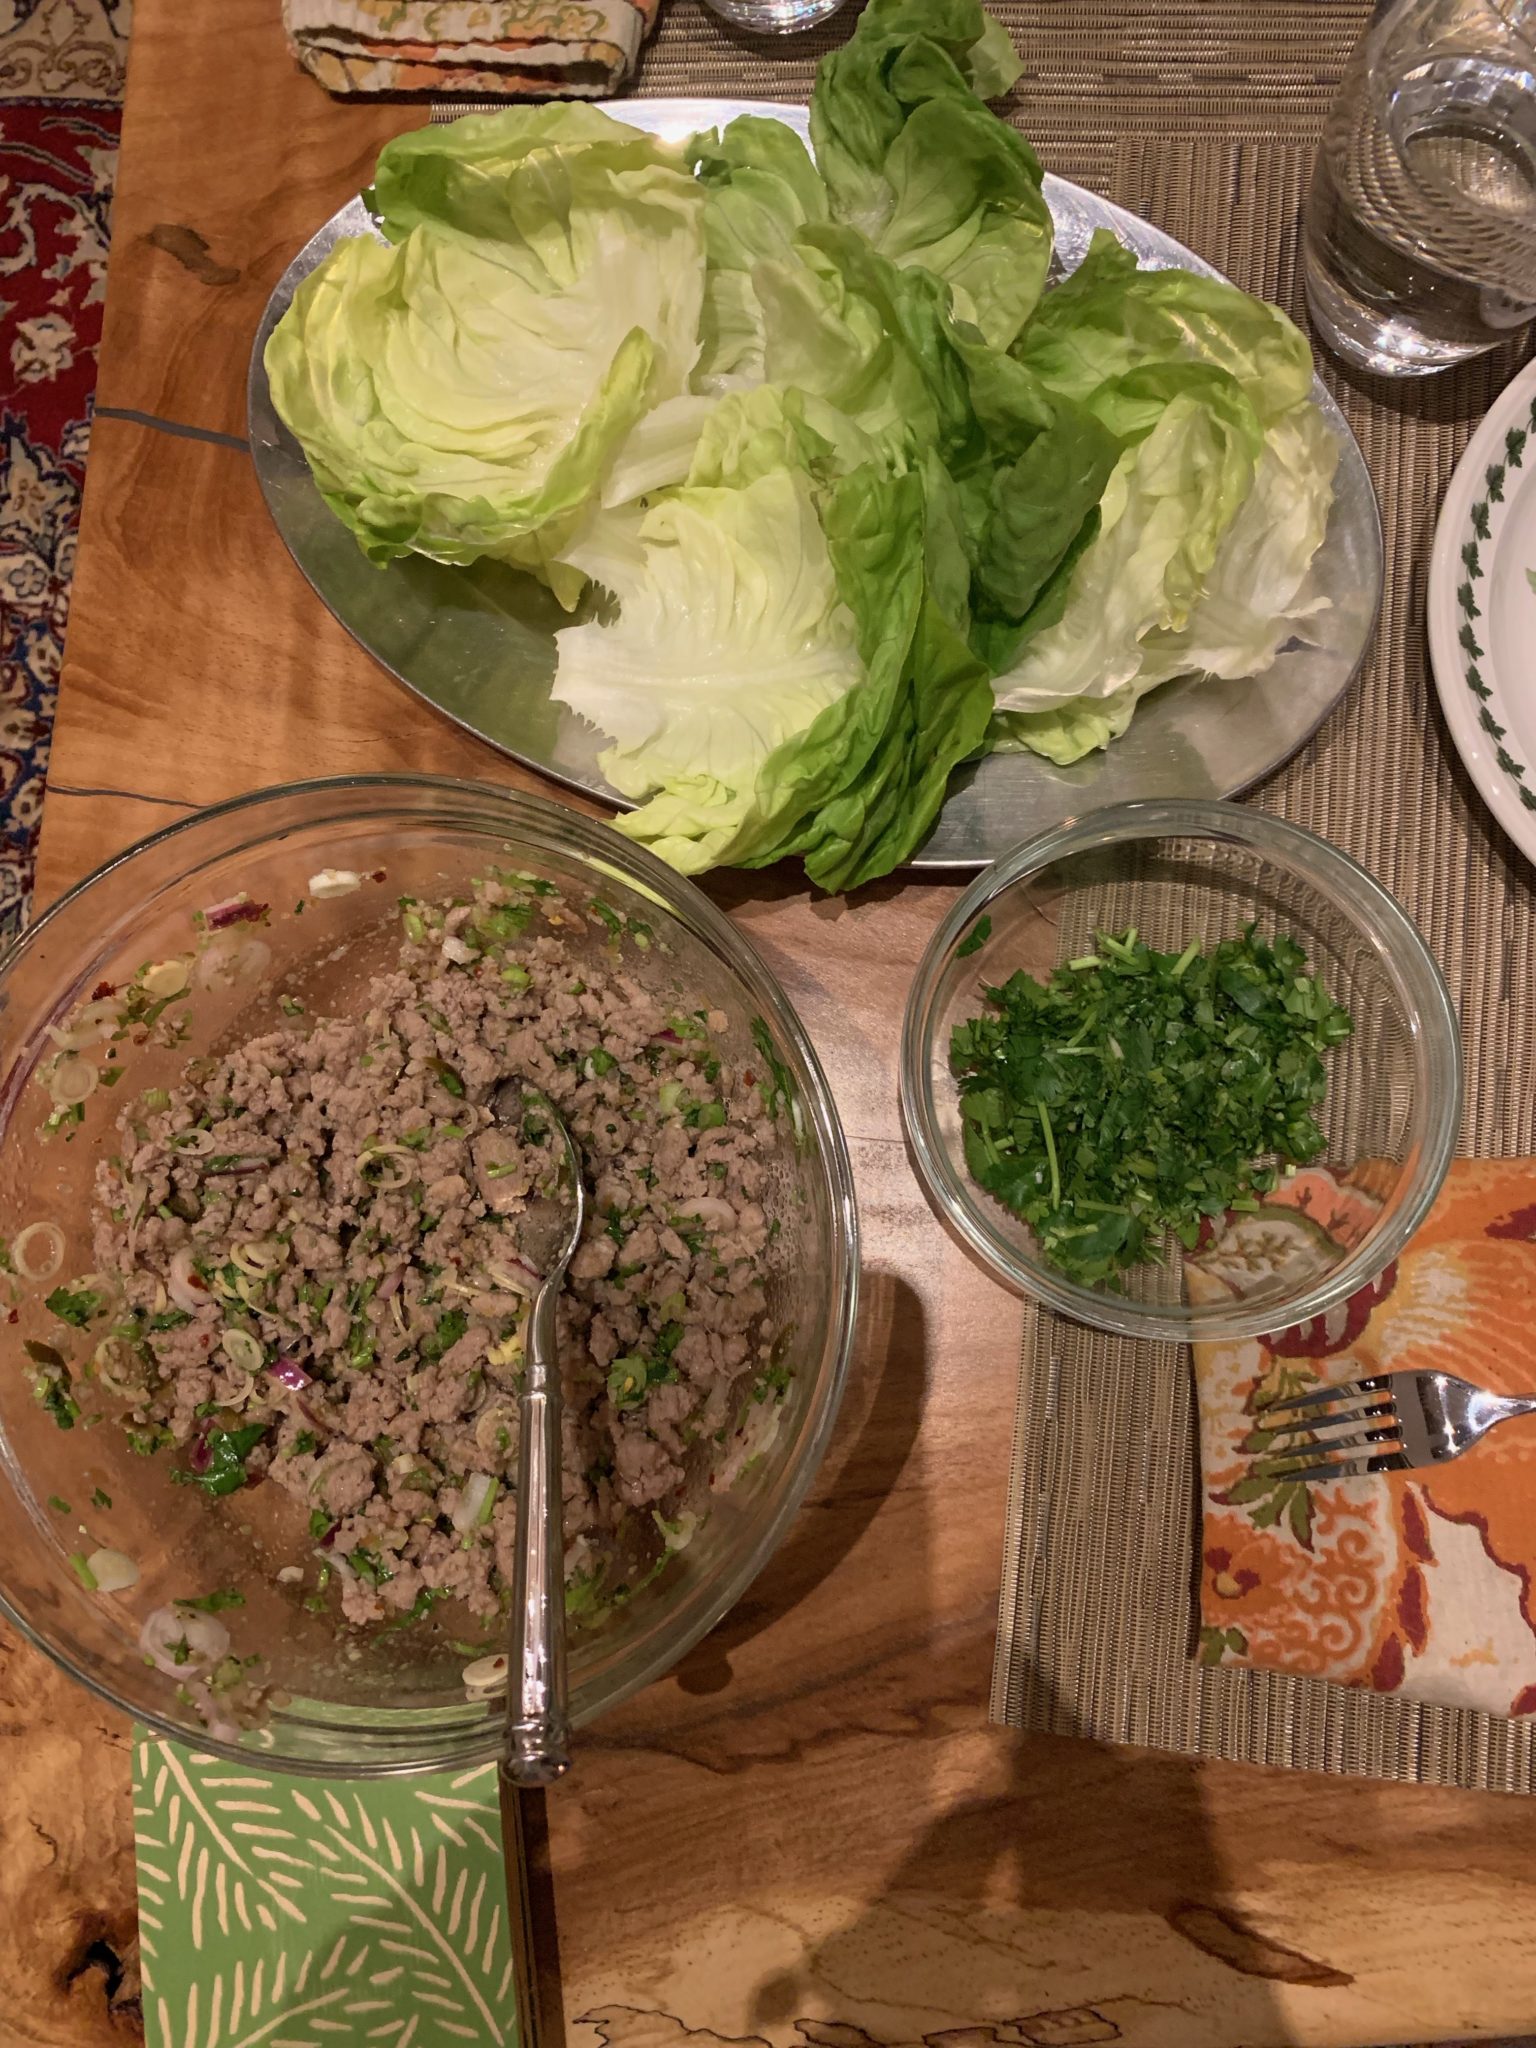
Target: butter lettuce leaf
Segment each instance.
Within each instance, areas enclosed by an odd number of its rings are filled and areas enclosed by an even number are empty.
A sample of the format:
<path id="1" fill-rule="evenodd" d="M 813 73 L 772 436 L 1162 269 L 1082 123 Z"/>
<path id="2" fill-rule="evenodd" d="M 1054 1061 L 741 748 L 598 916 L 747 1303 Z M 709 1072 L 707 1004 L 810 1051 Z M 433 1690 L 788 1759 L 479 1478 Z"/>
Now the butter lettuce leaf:
<path id="1" fill-rule="evenodd" d="M 1052 252 L 1052 226 L 1037 156 L 1015 129 L 995 117 L 983 102 L 1010 87 L 1021 67 L 1004 30 L 972 0 L 871 0 L 846 47 L 823 60 L 812 99 L 811 129 L 816 158 L 831 197 L 833 219 L 862 233 L 885 257 L 902 266 L 919 265 L 947 281 L 957 317 L 975 325 L 991 345 L 1006 349 L 1041 296 Z"/>
<path id="2" fill-rule="evenodd" d="M 1179 631 L 1189 622 L 1221 543 L 1252 483 L 1262 439 L 1251 408 L 1233 379 L 1218 371 L 1205 371 L 1203 391 L 1187 384 L 1161 410 L 1154 425 L 1122 453 L 1099 504 L 1100 531 L 1075 564 L 1060 619 L 1032 638 L 1015 664 L 996 678 L 997 707 L 1002 714 L 1054 712 L 1090 700 L 1107 700 L 1135 681 L 1144 666 L 1144 641 L 1153 630 Z M 1004 726 L 1016 738 L 1039 728 Z"/>
<path id="3" fill-rule="evenodd" d="M 643 510 L 603 515 L 567 558 L 617 599 L 617 616 L 570 626 L 557 635 L 558 665 L 552 693 L 609 737 L 599 765 L 613 786 L 642 805 L 617 825 L 686 873 L 736 859 L 763 827 L 765 807 L 774 799 L 764 770 L 777 753 L 864 678 L 854 621 L 842 603 L 808 474 L 781 466 L 736 486 L 688 486 Z"/>
<path id="4" fill-rule="evenodd" d="M 1197 364 L 1226 371 L 1239 385 L 1264 424 L 1308 398 L 1313 371 L 1307 340 L 1282 311 L 1226 282 L 1181 269 L 1146 269 L 1109 229 L 1100 229 L 1079 267 L 1043 298 L 1012 350 L 1051 390 L 1086 401 L 1107 381 L 1160 365 Z"/>
<path id="5" fill-rule="evenodd" d="M 393 143 L 381 158 L 377 192 L 396 245 L 361 237 L 340 242 L 302 285 L 268 342 L 265 361 L 276 408 L 305 451 L 323 496 L 376 562 L 413 550 L 453 564 L 489 555 L 547 572 L 636 425 L 650 409 L 686 394 L 696 356 L 705 267 L 703 198 L 680 158 L 589 109 L 563 106 L 472 118 Z"/>

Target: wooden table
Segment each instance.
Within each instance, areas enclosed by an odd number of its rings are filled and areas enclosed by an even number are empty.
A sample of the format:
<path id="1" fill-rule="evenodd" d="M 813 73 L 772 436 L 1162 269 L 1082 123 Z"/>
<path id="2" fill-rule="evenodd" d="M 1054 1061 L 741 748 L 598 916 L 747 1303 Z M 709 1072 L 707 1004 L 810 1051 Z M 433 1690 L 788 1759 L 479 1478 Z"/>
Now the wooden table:
<path id="1" fill-rule="evenodd" d="M 578 1777 L 551 1801 L 549 1850 L 570 2037 L 634 2048 L 727 2038 L 839 2048 L 934 2039 L 962 2048 L 1417 2042 L 1536 2026 L 1536 1807 L 1527 1801 L 1243 1769 L 1001 1732 L 986 1721 L 1020 1312 L 952 1247 L 923 1206 L 897 1134 L 896 1027 L 912 962 L 950 894 L 937 884 L 883 884 L 851 904 L 816 900 L 777 873 L 711 883 L 786 983 L 825 1059 L 850 1136 L 867 1234 L 865 1304 L 851 1391 L 821 1480 L 771 1570 L 682 1667 L 584 1739 Z M 134 838 L 210 800 L 308 773 L 429 769 L 535 785 L 398 690 L 320 609 L 270 527 L 243 443 L 245 360 L 263 302 L 294 248 L 366 179 L 379 143 L 421 116 L 402 106 L 337 106 L 294 72 L 281 43 L 278 0 L 138 0 L 98 408 L 43 843 L 44 899 Z M 0 1790 L 0 2044 L 97 2044 L 134 2037 L 134 1885 L 126 1727 L 13 1641 L 0 1648 L 7 1765 Z M 719 35 L 691 0 L 676 0 L 666 38 Z"/>

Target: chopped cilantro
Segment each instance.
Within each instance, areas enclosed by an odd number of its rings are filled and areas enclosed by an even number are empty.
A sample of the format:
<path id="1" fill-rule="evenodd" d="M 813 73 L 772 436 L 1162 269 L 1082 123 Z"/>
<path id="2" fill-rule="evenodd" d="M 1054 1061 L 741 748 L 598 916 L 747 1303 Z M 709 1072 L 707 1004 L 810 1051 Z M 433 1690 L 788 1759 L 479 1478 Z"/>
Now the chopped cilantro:
<path id="1" fill-rule="evenodd" d="M 768 1069 L 767 1079 L 759 1084 L 763 1103 L 770 1116 L 777 1117 L 781 1109 L 792 1113 L 796 1094 L 793 1077 L 777 1053 L 766 1020 L 759 1016 L 752 1020 L 751 1029 L 753 1040 Z"/>
<path id="2" fill-rule="evenodd" d="M 92 1505 L 101 1510 L 110 1510 L 113 1504 L 111 1497 L 99 1486 L 94 1489 L 91 1497 Z"/>
<path id="3" fill-rule="evenodd" d="M 975 923 L 966 937 L 956 948 L 956 958 L 970 957 L 980 950 L 991 936 L 992 922 L 990 915 L 983 915 Z"/>
<path id="4" fill-rule="evenodd" d="M 206 1440 L 208 1455 L 207 1467 L 200 1472 L 178 1470 L 173 1476 L 181 1483 L 195 1485 L 210 1495 L 221 1496 L 237 1490 L 247 1482 L 246 1459 L 267 1434 L 263 1424 L 251 1424 L 233 1431 L 212 1430 Z"/>
<path id="5" fill-rule="evenodd" d="M 397 1629 L 407 1627 L 427 1617 L 434 1605 L 448 1596 L 446 1588 L 424 1588 L 418 1593 L 410 1610 L 388 1626 Z"/>
<path id="6" fill-rule="evenodd" d="M 60 1429 L 71 1429 L 79 1419 L 80 1410 L 71 1393 L 72 1382 L 68 1366 L 46 1367 L 34 1381 L 35 1398 Z"/>
<path id="7" fill-rule="evenodd" d="M 351 1552 L 348 1561 L 358 1577 L 375 1586 L 383 1584 L 394 1575 L 389 1568 L 370 1549 L 359 1547 Z"/>
<path id="8" fill-rule="evenodd" d="M 100 1312 L 104 1298 L 98 1291 L 87 1288 L 73 1291 L 61 1286 L 52 1291 L 45 1299 L 44 1305 L 58 1320 L 77 1328 L 83 1328 Z"/>
<path id="9" fill-rule="evenodd" d="M 54 1511 L 65 1514 L 73 1513 L 70 1503 L 54 1493 L 48 1497 L 47 1505 Z"/>
<path id="10" fill-rule="evenodd" d="M 447 1062 L 439 1057 L 433 1057 L 427 1063 L 428 1068 L 436 1077 L 444 1089 L 454 1098 L 461 1099 L 466 1095 L 465 1084 L 460 1074 Z"/>
<path id="11" fill-rule="evenodd" d="M 469 1327 L 467 1314 L 460 1310 L 452 1310 L 441 1316 L 433 1333 L 422 1340 L 419 1347 L 419 1356 L 424 1363 L 435 1364 L 465 1335 Z"/>
<path id="12" fill-rule="evenodd" d="M 1033 1228 L 1046 1256 L 1074 1281 L 1116 1285 L 1123 1271 L 1158 1254 L 1160 1232 L 1171 1228 L 1192 1249 L 1203 1221 L 1273 1189 L 1281 1162 L 1306 1164 L 1322 1152 L 1325 1137 L 1313 1114 L 1327 1091 L 1324 1055 L 1350 1035 L 1353 1020 L 1307 970 L 1302 947 L 1284 935 L 1266 941 L 1252 925 L 1204 954 L 1194 944 L 1177 953 L 1152 950 L 1131 930 L 1119 937 L 1100 933 L 1095 951 L 1056 970 L 1045 984 L 1020 971 L 985 992 L 986 1009 L 951 1034 L 950 1064 L 959 1081 L 966 1159 L 972 1178 Z"/>
<path id="13" fill-rule="evenodd" d="M 214 1614 L 224 1610 L 245 1606 L 245 1596 L 233 1588 L 222 1588 L 200 1597 L 177 1597 L 173 1603 L 177 1607 Z"/>

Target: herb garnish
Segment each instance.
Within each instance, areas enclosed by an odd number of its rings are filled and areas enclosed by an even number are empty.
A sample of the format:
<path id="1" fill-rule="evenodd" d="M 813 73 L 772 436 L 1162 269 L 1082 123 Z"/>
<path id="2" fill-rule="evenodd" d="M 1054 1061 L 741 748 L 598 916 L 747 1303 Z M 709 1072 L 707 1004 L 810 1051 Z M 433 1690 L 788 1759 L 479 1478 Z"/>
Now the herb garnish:
<path id="1" fill-rule="evenodd" d="M 44 1307 L 58 1319 L 76 1328 L 83 1328 L 101 1309 L 104 1296 L 89 1287 L 73 1291 L 63 1286 L 54 1289 L 45 1299 Z"/>
<path id="2" fill-rule="evenodd" d="M 1032 1226 L 1048 1259 L 1081 1285 L 1115 1281 L 1130 1265 L 1158 1257 L 1158 1235 L 1167 1227 L 1193 1249 L 1204 1218 L 1253 1207 L 1276 1185 L 1282 1164 L 1305 1164 L 1320 1155 L 1326 1141 L 1312 1113 L 1327 1092 L 1323 1055 L 1350 1035 L 1352 1023 L 1290 937 L 1264 940 L 1253 925 L 1205 954 L 1193 943 L 1178 954 L 1151 950 L 1132 928 L 1119 939 L 1100 933 L 1096 951 L 1055 970 L 1044 985 L 1021 971 L 984 992 L 988 1009 L 951 1036 L 951 1067 L 960 1081 L 966 1160 L 975 1181 Z"/>

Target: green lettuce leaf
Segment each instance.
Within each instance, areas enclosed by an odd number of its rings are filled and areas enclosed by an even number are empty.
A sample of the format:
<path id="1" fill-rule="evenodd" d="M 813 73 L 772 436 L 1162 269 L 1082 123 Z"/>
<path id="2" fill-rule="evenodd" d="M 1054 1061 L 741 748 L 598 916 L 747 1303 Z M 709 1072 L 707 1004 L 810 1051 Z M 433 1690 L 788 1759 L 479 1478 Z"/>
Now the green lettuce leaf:
<path id="1" fill-rule="evenodd" d="M 671 176 L 687 171 L 686 152 L 584 103 L 554 102 L 469 115 L 441 125 L 430 124 L 392 139 L 381 151 L 368 201 L 388 240 L 402 242 L 413 229 L 427 222 L 522 267 L 533 249 L 552 274 L 585 266 L 573 247 L 568 267 L 561 253 L 559 224 L 570 216 L 575 196 L 567 187 L 573 170 L 586 181 L 599 171 L 614 175 L 659 170 Z"/>
<path id="2" fill-rule="evenodd" d="M 557 635 L 558 667 L 552 693 L 610 737 L 599 764 L 614 787 L 643 804 L 617 825 L 686 873 L 740 858 L 741 845 L 762 829 L 764 805 L 771 800 L 765 765 L 864 677 L 853 620 L 842 604 L 808 475 L 781 467 L 767 470 L 737 487 L 689 486 L 644 510 L 604 515 L 571 551 L 570 561 L 619 600 L 616 618 L 570 626 Z"/>
<path id="3" fill-rule="evenodd" d="M 976 325 L 990 344 L 1005 349 L 1017 334 L 1043 290 L 1052 248 L 1052 225 L 1037 157 L 1020 135 L 990 112 L 983 101 L 1009 88 L 1021 69 L 1004 30 L 972 0 L 871 0 L 846 47 L 823 60 L 812 99 L 811 130 L 818 164 L 831 195 L 833 218 L 863 233 L 882 254 L 901 266 L 920 265 L 950 284 L 956 316 Z"/>
<path id="4" fill-rule="evenodd" d="M 1043 299 L 1012 350 L 1053 391 L 1085 401 L 1106 381 L 1161 365 L 1200 364 L 1226 371 L 1238 382 L 1263 424 L 1308 398 L 1313 366 L 1307 340 L 1279 309 L 1224 282 L 1179 269 L 1145 270 L 1108 229 L 1097 231 L 1081 265 Z"/>
<path id="5" fill-rule="evenodd" d="M 984 745 L 992 703 L 987 667 L 968 647 L 965 597 L 969 571 L 953 486 L 941 464 L 929 456 L 918 471 L 894 479 L 868 467 L 836 485 L 825 522 L 840 587 L 856 619 L 867 680 L 822 713 L 801 742 L 785 747 L 765 765 L 763 779 L 776 810 L 800 812 L 801 822 L 786 834 L 756 841 L 744 864 L 763 865 L 786 854 L 799 854 L 811 879 L 829 892 L 849 890 L 889 872 L 917 851 L 938 817 L 953 769 Z"/>
<path id="6" fill-rule="evenodd" d="M 741 116 L 722 131 L 694 137 L 688 152 L 704 195 L 707 267 L 701 322 L 701 352 L 693 377 L 696 391 L 718 393 L 760 383 L 766 378 L 764 320 L 753 276 L 760 264 L 795 265 L 794 233 L 804 224 L 827 219 L 826 189 L 800 138 L 786 124 L 759 116 Z"/>
<path id="7" fill-rule="evenodd" d="M 1071 742 L 1039 747 L 1057 759 L 1072 758 L 1100 739 L 1078 744 L 1084 715 L 1099 721 L 1130 709 L 1122 693 L 1141 678 L 1149 633 L 1184 629 L 1204 589 L 1222 541 L 1251 487 L 1263 439 L 1251 407 L 1232 377 L 1205 369 L 1162 408 L 1155 425 L 1123 452 L 1099 504 L 1100 531 L 1075 564 L 1060 619 L 1031 639 L 1017 662 L 995 679 L 1000 737 L 1038 746 L 1042 715 L 1074 711 Z"/>
<path id="8" fill-rule="evenodd" d="M 1152 632 L 1144 643 L 1143 679 L 1149 684 L 1194 672 L 1230 678 L 1261 675 L 1300 623 L 1323 607 L 1324 600 L 1308 592 L 1308 572 L 1326 531 L 1339 452 L 1339 442 L 1314 404 L 1296 406 L 1270 425 L 1251 490 L 1225 535 L 1200 597 L 1182 629 Z"/>
<path id="9" fill-rule="evenodd" d="M 937 460 L 897 478 L 872 461 L 818 489 L 803 457 L 834 470 L 836 450 L 804 422 L 800 395 L 763 391 L 725 400 L 700 443 L 699 470 L 718 480 L 691 484 L 651 506 L 598 515 L 569 552 L 569 563 L 618 598 L 617 616 L 563 630 L 554 693 L 613 740 L 600 763 L 615 787 L 641 802 L 618 826 L 688 873 L 719 863 L 760 866 L 794 854 L 823 888 L 848 889 L 899 864 L 932 828 L 952 768 L 982 744 L 993 702 L 986 668 L 966 644 L 968 569 L 953 483 Z"/>
<path id="10" fill-rule="evenodd" d="M 489 555 L 548 572 L 643 414 L 686 393 L 696 353 L 704 274 L 703 198 L 685 169 L 590 108 L 560 107 L 473 118 L 393 144 L 380 163 L 380 190 L 397 246 L 357 237 L 340 243 L 304 283 L 268 342 L 265 361 L 276 407 L 302 446 L 324 497 L 377 562 L 414 550 L 454 564 Z M 689 451 L 680 445 L 664 468 L 685 472 Z"/>

